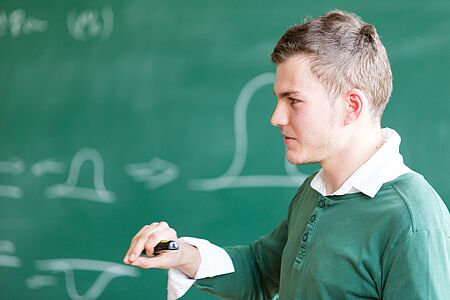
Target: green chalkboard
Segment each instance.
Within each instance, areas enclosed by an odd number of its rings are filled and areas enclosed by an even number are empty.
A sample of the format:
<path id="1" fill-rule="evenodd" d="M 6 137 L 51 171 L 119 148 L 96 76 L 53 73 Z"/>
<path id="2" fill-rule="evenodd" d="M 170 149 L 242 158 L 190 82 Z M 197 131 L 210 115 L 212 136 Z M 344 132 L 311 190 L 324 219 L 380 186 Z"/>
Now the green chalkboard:
<path id="1" fill-rule="evenodd" d="M 448 73 L 450 66 L 450 4 L 449 0 L 421 1 L 207 1 L 118 0 L 80 1 L 43 1 L 1 0 L 0 8 L 0 299 L 166 299 L 167 272 L 159 270 L 140 270 L 121 263 L 130 239 L 144 224 L 165 219 L 182 236 L 203 237 L 221 246 L 248 243 L 272 229 L 285 215 L 291 198 L 306 175 L 317 169 L 317 165 L 296 167 L 286 164 L 279 130 L 268 123 L 276 102 L 272 92 L 274 68 L 269 59 L 273 46 L 288 27 L 308 16 L 317 16 L 333 8 L 353 11 L 376 25 L 388 50 L 395 78 L 393 95 L 382 125 L 394 128 L 403 136 L 401 149 L 408 165 L 425 175 L 449 206 L 450 190 L 447 177 L 450 167 L 450 88 Z M 184 299 L 213 299 L 211 295 L 192 289 Z"/>

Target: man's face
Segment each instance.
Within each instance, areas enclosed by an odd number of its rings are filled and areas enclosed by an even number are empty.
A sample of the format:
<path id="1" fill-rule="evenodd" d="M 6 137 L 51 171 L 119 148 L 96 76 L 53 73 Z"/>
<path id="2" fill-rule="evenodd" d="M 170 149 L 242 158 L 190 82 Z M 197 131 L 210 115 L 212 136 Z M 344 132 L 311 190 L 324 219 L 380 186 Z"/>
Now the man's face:
<path id="1" fill-rule="evenodd" d="M 332 101 L 322 85 L 311 72 L 309 61 L 306 56 L 297 55 L 290 58 L 277 66 L 274 92 L 278 100 L 277 105 L 271 119 L 272 125 L 280 127 L 287 150 L 286 155 L 287 160 L 294 164 L 303 164 L 323 161 L 330 158 L 339 149 L 340 131 L 343 125 L 342 99 L 338 98 Z"/>

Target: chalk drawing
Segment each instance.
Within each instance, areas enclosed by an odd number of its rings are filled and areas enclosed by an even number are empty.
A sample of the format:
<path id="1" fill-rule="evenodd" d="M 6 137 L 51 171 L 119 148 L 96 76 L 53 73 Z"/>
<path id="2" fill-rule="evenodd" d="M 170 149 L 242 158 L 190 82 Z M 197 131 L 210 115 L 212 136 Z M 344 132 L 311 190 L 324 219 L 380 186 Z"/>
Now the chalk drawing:
<path id="1" fill-rule="evenodd" d="M 16 250 L 15 244 L 11 241 L 7 240 L 0 240 L 0 253 L 6 253 L 4 252 L 10 253 L 14 253 Z"/>
<path id="2" fill-rule="evenodd" d="M 20 258 L 14 256 L 6 255 L 0 255 L 0 267 L 12 267 L 17 268 L 21 267 L 21 262 Z"/>
<path id="3" fill-rule="evenodd" d="M 115 194 L 107 190 L 104 184 L 104 166 L 103 159 L 97 150 L 89 148 L 83 148 L 76 153 L 71 163 L 68 179 L 65 183 L 53 186 L 46 189 L 46 196 L 49 198 L 74 198 L 106 203 L 111 203 L 115 201 Z M 94 167 L 93 182 L 94 188 L 81 187 L 77 186 L 81 167 L 86 161 L 91 161 Z"/>
<path id="4" fill-rule="evenodd" d="M 66 172 L 66 164 L 61 162 L 58 162 L 54 160 L 50 159 L 45 159 L 47 160 L 42 160 L 37 162 L 32 165 L 31 169 L 31 173 L 35 176 L 37 177 L 42 176 L 46 174 L 62 174 Z"/>
<path id="5" fill-rule="evenodd" d="M 4 185 L 0 185 L 0 197 L 3 197 L 17 199 L 22 199 L 23 197 L 23 191 L 21 188 L 14 186 Z"/>
<path id="6" fill-rule="evenodd" d="M 14 160 L 8 161 L 0 161 L 0 173 L 3 173 L 11 175 L 18 175 L 24 172 L 25 168 L 25 164 L 23 160 L 16 158 Z M 17 186 L 7 185 L 0 185 L 0 197 L 4 197 L 8 198 L 19 199 L 23 198 L 23 190 Z"/>
<path id="7" fill-rule="evenodd" d="M 179 169 L 176 165 L 172 163 L 156 157 L 149 162 L 129 164 L 125 166 L 125 172 L 132 177 L 135 181 L 140 182 L 146 182 L 146 186 L 150 189 L 154 189 L 164 185 L 176 179 L 179 175 Z"/>
<path id="8" fill-rule="evenodd" d="M 6 240 L 0 240 L 0 267 L 10 267 L 17 268 L 21 267 L 22 263 L 21 264 L 21 259 L 11 254 L 15 254 L 16 248 L 13 242 Z"/>
<path id="9" fill-rule="evenodd" d="M 67 17 L 67 25 L 69 32 L 76 40 L 81 41 L 86 41 L 93 38 L 98 38 L 102 41 L 108 40 L 112 32 L 114 21 L 113 11 L 110 6 L 106 6 L 99 10 L 84 10 L 78 13 L 74 10 L 70 10 Z"/>
<path id="10" fill-rule="evenodd" d="M 48 26 L 48 22 L 44 20 L 40 20 L 32 17 L 27 17 L 25 10 L 19 8 L 14 10 L 8 15 L 5 10 L 0 10 L 0 37 L 5 36 L 9 33 L 14 39 L 22 35 L 26 35 L 37 32 L 43 32 L 47 30 Z"/>
<path id="11" fill-rule="evenodd" d="M 93 300 L 98 298 L 104 291 L 113 279 L 124 276 L 133 277 L 138 277 L 140 273 L 136 268 L 121 264 L 104 261 L 84 259 L 77 259 L 70 258 L 66 259 L 56 259 L 36 261 L 36 269 L 40 271 L 49 271 L 54 273 L 59 272 L 63 272 L 65 276 L 65 282 L 68 295 L 72 300 Z M 89 271 L 100 272 L 100 274 L 86 292 L 85 294 L 81 295 L 76 289 L 75 271 Z M 50 278 L 48 278 L 43 281 L 38 281 L 37 285 L 42 284 L 46 284 Z"/>
<path id="12" fill-rule="evenodd" d="M 43 287 L 50 286 L 57 286 L 58 282 L 57 283 L 57 278 L 54 276 L 38 275 L 34 275 L 28 278 L 27 278 L 25 282 L 26 286 L 30 289 L 39 289 Z"/>
<path id="13" fill-rule="evenodd" d="M 234 115 L 235 149 L 233 161 L 228 170 L 222 176 L 215 178 L 189 180 L 188 187 L 193 190 L 211 191 L 220 189 L 252 187 L 297 187 L 305 180 L 307 176 L 299 171 L 296 166 L 289 164 L 285 159 L 285 170 L 288 175 L 265 175 L 243 176 L 241 173 L 245 165 L 247 157 L 248 140 L 247 135 L 247 110 L 250 102 L 253 96 L 258 90 L 267 85 L 273 85 L 275 78 L 275 73 L 263 73 L 250 80 L 243 88 L 240 92 L 235 106 Z"/>
<path id="14" fill-rule="evenodd" d="M 5 173 L 13 175 L 18 175 L 24 172 L 25 168 L 25 164 L 23 160 L 19 159 L 16 159 L 12 161 L 0 161 L 0 173 Z"/>

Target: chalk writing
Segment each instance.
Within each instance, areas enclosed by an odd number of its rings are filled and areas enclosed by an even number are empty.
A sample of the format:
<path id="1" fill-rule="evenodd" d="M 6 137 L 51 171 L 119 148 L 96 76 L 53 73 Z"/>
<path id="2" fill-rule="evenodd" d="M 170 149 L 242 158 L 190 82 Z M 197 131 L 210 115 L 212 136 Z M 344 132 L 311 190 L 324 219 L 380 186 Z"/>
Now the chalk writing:
<path id="1" fill-rule="evenodd" d="M 73 159 L 71 164 L 68 178 L 65 183 L 53 186 L 46 189 L 46 194 L 48 198 L 73 198 L 106 203 L 111 203 L 115 201 L 115 194 L 107 190 L 104 184 L 104 166 L 103 159 L 97 150 L 89 148 L 84 148 L 77 152 Z M 78 186 L 78 182 L 81 168 L 84 163 L 90 161 L 92 162 L 94 167 L 93 182 L 93 188 L 87 187 L 82 187 Z"/>
<path id="2" fill-rule="evenodd" d="M 0 267 L 10 267 L 17 268 L 21 267 L 22 264 L 20 258 L 17 257 L 13 255 L 15 253 L 16 249 L 14 243 L 10 241 L 6 240 L 0 240 Z"/>
<path id="3" fill-rule="evenodd" d="M 99 10 L 84 10 L 79 12 L 72 10 L 68 13 L 67 20 L 67 25 L 69 32 L 76 40 L 81 41 L 86 41 L 93 38 L 98 38 L 102 41 L 108 40 L 112 32 L 114 21 L 113 12 L 111 8 L 107 6 Z"/>
<path id="4" fill-rule="evenodd" d="M 25 168 L 25 164 L 23 160 L 17 158 L 11 161 L 0 161 L 0 173 L 11 175 L 18 175 L 24 172 Z M 0 197 L 3 197 L 17 199 L 21 199 L 23 196 L 23 190 L 17 186 L 7 185 L 0 185 Z"/>
<path id="5" fill-rule="evenodd" d="M 236 104 L 234 114 L 235 148 L 234 158 L 230 167 L 222 176 L 216 178 L 192 180 L 188 181 L 188 188 L 195 190 L 200 190 L 209 191 L 230 188 L 255 187 L 298 187 L 307 176 L 298 171 L 296 167 L 285 161 L 285 169 L 288 175 L 265 175 L 243 176 L 241 174 L 246 162 L 248 145 L 247 130 L 247 110 L 250 102 L 256 91 L 267 85 L 273 85 L 275 78 L 275 74 L 271 73 L 264 73 L 254 78 L 247 83 L 240 92 Z"/>
<path id="6" fill-rule="evenodd" d="M 25 10 L 19 8 L 14 10 L 8 14 L 5 10 L 0 10 L 0 38 L 9 34 L 14 38 L 20 37 L 22 35 L 28 35 L 32 33 L 43 32 L 47 30 L 48 26 L 48 21 L 42 20 L 32 17 L 27 16 Z"/>
<path id="7" fill-rule="evenodd" d="M 129 164 L 125 166 L 125 172 L 132 177 L 135 181 L 140 182 L 146 182 L 147 188 L 154 189 L 166 184 L 174 180 L 178 177 L 179 173 L 178 167 L 174 164 L 159 158 L 153 158 L 150 162 L 138 163 L 133 164 Z"/>
<path id="8" fill-rule="evenodd" d="M 0 161 L 0 173 L 8 173 L 12 175 L 17 175 L 23 173 L 25 169 L 25 164 L 23 160 L 17 158 L 12 161 Z"/>
<path id="9" fill-rule="evenodd" d="M 4 252 L 13 253 L 17 250 L 16 249 L 14 243 L 10 241 L 6 240 L 0 240 L 0 253 Z"/>
<path id="10" fill-rule="evenodd" d="M 104 261 L 85 259 L 77 259 L 69 258 L 67 259 L 59 259 L 41 260 L 36 262 L 36 269 L 40 271 L 49 271 L 53 273 L 58 272 L 63 272 L 65 276 L 66 289 L 70 299 L 85 300 L 90 300 L 97 299 L 104 291 L 108 285 L 113 279 L 124 276 L 133 277 L 139 277 L 139 271 L 135 268 L 121 264 Z M 75 271 L 89 271 L 100 272 L 100 274 L 88 290 L 83 295 L 79 293 L 76 287 Z M 38 278 L 38 283 L 31 287 L 45 286 L 46 284 L 53 283 L 53 279 L 49 277 L 43 279 L 43 281 Z M 36 281 L 36 277 L 30 279 Z"/>
<path id="11" fill-rule="evenodd" d="M 43 287 L 50 286 L 57 286 L 58 282 L 57 283 L 57 278 L 53 276 L 39 275 L 34 275 L 28 278 L 27 278 L 25 282 L 26 286 L 30 289 L 39 289 Z"/>
<path id="12" fill-rule="evenodd" d="M 89 148 L 82 148 L 74 157 L 71 163 L 68 177 L 65 183 L 53 185 L 46 189 L 45 193 L 48 198 L 73 198 L 107 203 L 111 203 L 115 201 L 115 194 L 107 190 L 104 183 L 104 163 L 101 155 L 97 150 Z M 180 172 L 179 167 L 168 161 L 156 157 L 147 162 L 135 163 L 127 164 L 124 169 L 125 173 L 130 176 L 137 182 L 141 182 L 145 183 L 148 189 L 155 189 L 168 184 L 178 178 Z M 33 176 L 39 177 L 50 174 L 64 174 L 67 170 L 67 164 L 62 162 L 51 159 L 39 160 L 31 166 L 30 170 Z M 0 173 L 4 173 L 10 175 L 18 175 L 24 172 L 26 167 L 23 160 L 17 158 L 9 161 L 0 161 Z M 93 187 L 83 187 L 78 185 L 81 167 L 88 162 L 92 162 L 93 166 Z M 7 185 L 0 185 L 0 197 L 4 197 L 20 199 L 23 197 L 23 190 L 17 186 Z"/>
<path id="13" fill-rule="evenodd" d="M 3 197 L 17 199 L 22 199 L 23 197 L 23 190 L 20 188 L 15 186 L 5 185 L 0 185 L 0 197 Z"/>
<path id="14" fill-rule="evenodd" d="M 34 176 L 38 177 L 47 174 L 61 174 L 65 172 L 66 172 L 66 164 L 61 162 L 57 162 L 57 161 L 50 159 L 46 159 L 48 160 L 42 160 L 37 162 L 33 164 L 31 168 L 31 172 Z"/>

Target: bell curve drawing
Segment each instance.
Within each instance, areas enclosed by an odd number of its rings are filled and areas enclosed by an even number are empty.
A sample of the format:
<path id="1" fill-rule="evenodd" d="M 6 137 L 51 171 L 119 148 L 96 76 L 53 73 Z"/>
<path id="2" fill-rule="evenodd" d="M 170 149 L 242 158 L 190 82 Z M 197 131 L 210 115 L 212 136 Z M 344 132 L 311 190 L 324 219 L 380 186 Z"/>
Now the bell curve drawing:
<path id="1" fill-rule="evenodd" d="M 46 196 L 49 198 L 72 198 L 107 203 L 111 203 L 115 201 L 115 194 L 112 192 L 106 189 L 104 182 L 104 165 L 103 158 L 97 150 L 90 148 L 83 148 L 77 152 L 72 161 L 70 168 L 69 175 L 65 183 L 53 186 L 46 189 Z M 77 186 L 80 173 L 80 170 L 84 163 L 91 161 L 93 165 L 93 188 Z"/>
<path id="2" fill-rule="evenodd" d="M 267 85 L 273 85 L 275 81 L 275 73 L 263 73 L 253 78 L 243 87 L 238 96 L 234 111 L 235 152 L 233 160 L 227 171 L 222 175 L 216 178 L 198 179 L 193 179 L 188 182 L 189 189 L 193 190 L 212 191 L 221 189 L 238 188 L 263 187 L 297 187 L 305 180 L 307 175 L 300 172 L 295 165 L 291 164 L 285 160 L 284 167 L 287 175 L 241 175 L 243 169 L 246 163 L 248 146 L 247 127 L 247 110 L 254 94 L 260 89 Z"/>

